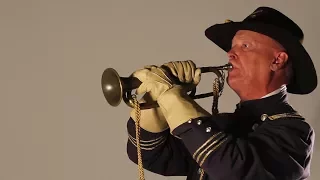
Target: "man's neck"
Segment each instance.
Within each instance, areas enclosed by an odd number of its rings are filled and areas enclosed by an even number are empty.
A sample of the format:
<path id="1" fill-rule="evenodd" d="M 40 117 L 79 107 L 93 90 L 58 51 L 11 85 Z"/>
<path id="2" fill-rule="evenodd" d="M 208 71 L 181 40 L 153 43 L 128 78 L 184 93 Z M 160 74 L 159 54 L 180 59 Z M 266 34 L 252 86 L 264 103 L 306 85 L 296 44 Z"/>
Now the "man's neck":
<path id="1" fill-rule="evenodd" d="M 248 94 L 247 96 L 240 96 L 240 100 L 241 98 L 240 102 L 248 101 L 256 99 L 261 99 L 277 94 L 280 92 L 286 92 L 286 85 L 281 85 L 279 88 L 275 89 L 270 92 L 270 90 L 268 93 L 257 95 L 259 93 L 256 93 L 256 96 L 252 96 L 252 94 Z M 262 92 L 261 90 L 260 93 Z"/>
<path id="2" fill-rule="evenodd" d="M 265 95 L 260 98 L 261 99 L 271 96 L 277 94 L 282 91 L 286 91 L 287 89 L 285 85 L 282 85 L 281 87 Z"/>

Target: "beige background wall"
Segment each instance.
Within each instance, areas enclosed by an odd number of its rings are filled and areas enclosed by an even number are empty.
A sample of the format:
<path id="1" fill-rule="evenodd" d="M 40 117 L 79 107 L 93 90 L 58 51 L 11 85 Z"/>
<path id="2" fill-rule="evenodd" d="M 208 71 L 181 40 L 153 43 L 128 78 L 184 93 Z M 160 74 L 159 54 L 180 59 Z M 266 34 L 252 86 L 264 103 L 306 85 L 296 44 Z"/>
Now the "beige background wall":
<path id="1" fill-rule="evenodd" d="M 304 45 L 314 59 L 317 70 L 320 71 L 319 34 L 320 30 L 319 15 L 319 5 L 318 1 L 278 0 L 259 1 L 255 0 L 194 1 L 170 0 L 155 1 L 87 0 L 1 0 L 0 5 L 0 63 L 0 80 L 1 84 L 0 105 L 0 180 L 96 180 L 137 179 L 137 166 L 129 161 L 126 154 L 126 123 L 130 109 L 123 103 L 116 108 L 108 105 L 101 91 L 100 80 L 103 70 L 108 67 L 114 67 L 121 76 L 128 76 L 136 69 L 148 64 L 161 64 L 168 61 L 192 59 L 200 66 L 221 65 L 227 62 L 227 55 L 204 37 L 204 31 L 209 25 L 222 22 L 226 19 L 241 20 L 259 6 L 264 5 L 275 7 L 294 19 L 303 29 L 305 33 Z M 313 125 L 316 132 L 320 131 L 319 116 L 319 88 L 311 94 L 306 96 L 289 95 L 291 104 L 306 117 L 309 123 Z M 219 107 L 221 111 L 232 111 L 239 98 L 226 86 Z M 316 169 L 320 164 L 320 152 L 318 143 L 316 143 L 312 167 L 312 180 L 319 180 L 320 172 Z M 204 75 L 199 87 L 199 93 L 210 91 L 212 74 Z M 161 180 L 165 179 L 182 180 L 186 178 L 176 177 L 165 178 L 146 171 L 146 179 Z M 198 100 L 209 111 L 212 98 Z M 317 132 L 316 142 L 320 139 Z"/>

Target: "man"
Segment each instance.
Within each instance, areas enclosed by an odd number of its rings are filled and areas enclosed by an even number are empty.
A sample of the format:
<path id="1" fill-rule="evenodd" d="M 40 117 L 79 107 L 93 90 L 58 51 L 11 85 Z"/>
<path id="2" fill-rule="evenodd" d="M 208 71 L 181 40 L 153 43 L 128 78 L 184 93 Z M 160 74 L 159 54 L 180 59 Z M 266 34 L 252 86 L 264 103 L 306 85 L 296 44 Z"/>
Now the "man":
<path id="1" fill-rule="evenodd" d="M 141 111 L 140 125 L 142 129 L 140 133 L 143 167 L 147 170 L 165 176 L 187 176 L 188 180 L 204 179 L 211 180 L 272 180 L 276 179 L 287 180 L 296 180 L 305 179 L 310 176 L 310 169 L 314 140 L 314 132 L 312 128 L 300 114 L 287 103 L 287 93 L 298 94 L 309 94 L 317 87 L 317 76 L 311 59 L 301 44 L 303 34 L 299 27 L 287 17 L 278 11 L 268 7 L 260 7 L 241 22 L 228 22 L 211 26 L 204 32 L 208 38 L 228 53 L 230 63 L 234 67 L 228 72 L 227 83 L 241 99 L 233 113 L 209 114 L 186 93 L 200 82 L 201 72 L 192 61 L 182 61 L 170 62 L 163 65 L 170 69 L 172 75 L 184 84 L 177 85 L 174 79 L 168 75 L 162 67 L 152 66 L 136 71 L 133 75 L 143 83 L 137 90 L 138 94 L 146 93 L 142 101 L 156 101 L 160 107 Z M 137 164 L 137 151 L 135 131 L 136 116 L 133 109 L 127 125 L 129 136 L 127 152 L 130 159 Z"/>

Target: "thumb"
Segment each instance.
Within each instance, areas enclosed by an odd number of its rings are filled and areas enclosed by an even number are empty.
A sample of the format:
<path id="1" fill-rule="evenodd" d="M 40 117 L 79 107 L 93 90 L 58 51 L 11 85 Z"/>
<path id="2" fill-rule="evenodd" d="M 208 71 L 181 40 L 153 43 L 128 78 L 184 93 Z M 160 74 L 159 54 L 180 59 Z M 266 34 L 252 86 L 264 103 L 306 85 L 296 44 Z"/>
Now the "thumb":
<path id="1" fill-rule="evenodd" d="M 147 79 L 147 78 L 149 71 L 148 69 L 142 69 L 135 71 L 132 75 L 132 77 L 134 77 L 138 78 L 141 82 L 145 82 Z"/>
<path id="2" fill-rule="evenodd" d="M 150 69 L 154 68 L 158 66 L 153 65 L 147 65 L 143 67 L 145 68 L 144 69 L 152 70 Z"/>
<path id="3" fill-rule="evenodd" d="M 147 83 L 142 83 L 136 90 L 136 94 L 138 95 L 146 93 L 147 91 L 148 86 Z"/>

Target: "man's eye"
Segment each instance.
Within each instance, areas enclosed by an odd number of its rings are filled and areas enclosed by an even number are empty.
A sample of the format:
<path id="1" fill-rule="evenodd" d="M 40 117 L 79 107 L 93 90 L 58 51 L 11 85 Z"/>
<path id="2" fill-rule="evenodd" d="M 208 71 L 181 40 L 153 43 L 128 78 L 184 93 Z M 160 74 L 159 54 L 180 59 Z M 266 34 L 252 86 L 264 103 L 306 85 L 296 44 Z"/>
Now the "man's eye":
<path id="1" fill-rule="evenodd" d="M 244 48 L 248 48 L 250 46 L 248 44 L 244 44 L 242 45 Z"/>

